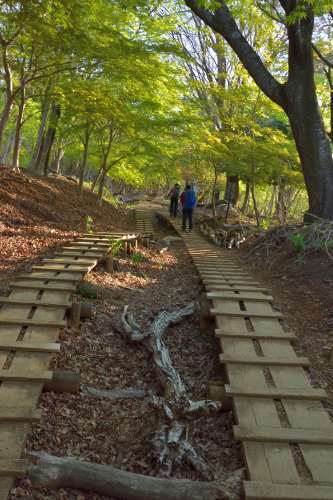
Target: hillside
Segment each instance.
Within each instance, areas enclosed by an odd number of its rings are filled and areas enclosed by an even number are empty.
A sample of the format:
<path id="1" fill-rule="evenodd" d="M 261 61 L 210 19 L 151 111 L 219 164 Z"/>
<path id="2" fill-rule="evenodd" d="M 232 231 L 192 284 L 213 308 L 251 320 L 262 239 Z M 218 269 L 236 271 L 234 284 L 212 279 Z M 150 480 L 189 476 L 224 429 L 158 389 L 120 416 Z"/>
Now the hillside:
<path id="1" fill-rule="evenodd" d="M 0 170 L 0 239 L 1 247 L 0 270 L 0 280 L 6 279 L 18 270 L 25 269 L 44 252 L 58 246 L 65 240 L 85 230 L 85 219 L 88 215 L 94 219 L 94 230 L 101 230 L 124 229 L 127 218 L 124 210 L 116 208 L 104 201 L 102 208 L 98 207 L 96 201 L 96 195 L 87 190 L 80 196 L 76 183 L 63 177 L 54 178 L 36 177 L 22 172 L 18 174 L 2 166 Z"/>

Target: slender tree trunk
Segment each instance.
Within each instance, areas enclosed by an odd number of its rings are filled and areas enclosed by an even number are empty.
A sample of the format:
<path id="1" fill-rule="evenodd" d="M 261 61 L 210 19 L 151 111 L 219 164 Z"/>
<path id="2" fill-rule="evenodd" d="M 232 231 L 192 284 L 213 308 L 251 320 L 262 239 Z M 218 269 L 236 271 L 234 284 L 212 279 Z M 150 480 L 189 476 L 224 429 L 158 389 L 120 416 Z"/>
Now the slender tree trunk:
<path id="1" fill-rule="evenodd" d="M 20 100 L 18 109 L 18 113 L 16 122 L 15 137 L 14 142 L 13 153 L 12 166 L 14 170 L 19 170 L 19 165 L 21 142 L 21 131 L 23 123 L 23 118 L 26 101 L 25 88 L 22 84 L 20 92 Z"/>
<path id="2" fill-rule="evenodd" d="M 83 153 L 83 155 L 80 168 L 79 185 L 80 194 L 82 195 L 83 191 L 83 186 L 88 155 L 90 136 L 89 124 L 87 126 L 83 143 L 84 148 Z"/>
<path id="3" fill-rule="evenodd" d="M 51 107 L 50 122 L 49 121 L 48 129 L 46 133 L 44 142 L 40 161 L 40 165 L 37 166 L 37 168 L 42 170 L 45 176 L 47 176 L 50 156 L 52 147 L 54 142 L 58 121 L 60 117 L 60 106 L 54 103 L 53 103 Z"/>
<path id="4" fill-rule="evenodd" d="M 103 166 L 100 177 L 99 181 L 99 185 L 97 201 L 99 206 L 102 206 L 103 194 L 106 177 L 107 172 L 107 168 L 104 166 Z"/>
<path id="5" fill-rule="evenodd" d="M 59 148 L 54 159 L 52 163 L 52 170 L 54 170 L 58 175 L 60 172 L 61 161 L 64 156 L 65 152 L 65 150 L 63 147 L 59 147 Z"/>
<path id="6" fill-rule="evenodd" d="M 214 165 L 214 179 L 212 189 L 212 213 L 214 220 L 214 224 L 216 224 L 216 200 L 215 195 L 216 197 L 216 191 L 217 181 L 218 175 L 216 167 Z"/>
<path id="7" fill-rule="evenodd" d="M 250 182 L 248 181 L 246 181 L 246 188 L 243 203 L 241 208 L 241 212 L 243 213 L 245 213 L 248 211 L 250 198 Z"/>
<path id="8" fill-rule="evenodd" d="M 50 107 L 50 91 L 51 87 L 50 83 L 48 83 L 45 91 L 42 105 L 41 114 L 41 118 L 38 132 L 35 145 L 31 157 L 28 167 L 28 170 L 32 171 L 36 171 L 39 163 L 44 141 L 43 139 Z"/>
<path id="9" fill-rule="evenodd" d="M 15 137 L 15 131 L 12 131 L 9 136 L 5 146 L 4 149 L 4 150 L 1 156 L 0 163 L 5 164 L 7 164 L 7 161 L 11 151 L 12 151 L 13 146 Z"/>
<path id="10" fill-rule="evenodd" d="M 91 192 L 94 192 L 96 186 L 99 181 L 102 171 L 102 166 L 101 166 L 98 171 L 96 177 L 95 175 L 95 179 L 93 180 L 91 188 Z"/>
<path id="11" fill-rule="evenodd" d="M 4 107 L 0 115 L 0 147 L 1 147 L 3 139 L 5 128 L 7 124 L 13 104 L 14 100 L 12 94 L 7 92 L 6 94 Z"/>
<path id="12" fill-rule="evenodd" d="M 259 229 L 260 225 L 260 215 L 259 213 L 257 204 L 255 194 L 255 187 L 253 182 L 251 185 L 251 192 L 252 198 L 255 214 L 257 226 Z"/>

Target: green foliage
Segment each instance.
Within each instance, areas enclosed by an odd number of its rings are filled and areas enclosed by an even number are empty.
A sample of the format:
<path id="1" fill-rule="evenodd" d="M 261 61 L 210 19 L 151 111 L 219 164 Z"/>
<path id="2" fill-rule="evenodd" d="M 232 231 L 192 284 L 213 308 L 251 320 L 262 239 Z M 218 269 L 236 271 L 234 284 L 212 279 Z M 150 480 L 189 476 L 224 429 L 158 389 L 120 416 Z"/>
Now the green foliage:
<path id="1" fill-rule="evenodd" d="M 93 233 L 93 223 L 94 225 L 93 219 L 92 217 L 88 215 L 85 219 L 86 229 L 87 233 Z"/>
<path id="2" fill-rule="evenodd" d="M 293 245 L 294 250 L 298 253 L 304 252 L 306 245 L 305 235 L 302 233 L 293 233 L 290 238 Z"/>
<path id="3" fill-rule="evenodd" d="M 144 262 L 146 262 L 148 260 L 142 253 L 136 252 L 132 254 L 131 259 L 134 264 L 138 264 Z"/>
<path id="4" fill-rule="evenodd" d="M 121 251 L 122 251 L 123 247 L 123 242 L 122 240 L 118 240 L 110 239 L 109 242 L 111 251 L 110 249 L 110 251 L 112 256 L 118 256 Z"/>

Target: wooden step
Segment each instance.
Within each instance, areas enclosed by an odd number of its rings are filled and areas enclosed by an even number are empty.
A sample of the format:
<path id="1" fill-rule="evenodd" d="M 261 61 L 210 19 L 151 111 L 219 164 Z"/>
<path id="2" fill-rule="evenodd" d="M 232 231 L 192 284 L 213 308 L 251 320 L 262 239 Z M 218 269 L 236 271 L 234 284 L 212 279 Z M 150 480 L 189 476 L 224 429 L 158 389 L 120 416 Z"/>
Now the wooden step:
<path id="1" fill-rule="evenodd" d="M 0 305 L 6 304 L 17 305 L 29 305 L 33 306 L 54 307 L 62 307 L 67 308 L 71 307 L 72 303 L 70 302 L 54 302 L 42 300 L 24 299 L 20 299 L 8 297 L 1 297 L 0 295 Z"/>
<path id="2" fill-rule="evenodd" d="M 279 312 L 271 311 L 273 312 L 261 312 L 239 311 L 226 311 L 224 312 L 219 310 L 215 308 L 210 309 L 212 316 L 218 316 L 239 317 L 244 317 L 255 318 L 253 317 L 262 318 L 274 318 L 276 319 L 283 318 L 283 314 Z"/>
<path id="3" fill-rule="evenodd" d="M 29 282 L 11 282 L 9 286 L 13 289 L 19 288 L 28 289 L 45 290 L 60 291 L 69 292 L 73 292 L 76 290 L 76 286 L 69 285 L 45 284 L 37 284 L 33 282 L 27 283 Z"/>
<path id="4" fill-rule="evenodd" d="M 269 427 L 263 426 L 253 427 L 233 426 L 234 436 L 237 441 L 247 441 L 281 443 L 292 443 L 315 444 L 333 445 L 333 424 L 331 429 L 304 429 L 276 427 Z"/>
<path id="5" fill-rule="evenodd" d="M 290 399 L 305 400 L 320 400 L 327 399 L 327 392 L 321 389 L 317 389 L 310 387 L 306 389 L 289 389 L 271 388 L 269 387 L 265 388 L 261 388 L 255 387 L 251 388 L 244 384 L 244 387 L 237 388 L 236 386 L 225 385 L 225 389 L 226 395 L 237 397 L 269 398 L 278 399 L 286 398 Z"/>
<path id="6" fill-rule="evenodd" d="M 240 301 L 263 302 L 273 302 L 273 297 L 269 295 L 260 294 L 254 295 L 242 293 L 229 293 L 219 292 L 207 292 L 207 299 L 222 299 L 227 301 L 231 300 Z"/>
<path id="7" fill-rule="evenodd" d="M 0 477 L 11 476 L 22 476 L 26 474 L 27 469 L 30 464 L 29 460 L 23 459 L 13 459 L 9 458 L 0 458 Z"/>
<path id="8" fill-rule="evenodd" d="M 48 265 L 42 266 L 44 265 L 36 265 L 31 268 L 34 270 L 42 271 L 46 271 L 50 272 L 51 271 L 63 273 L 63 272 L 72 273 L 85 273 L 89 272 L 91 268 L 87 266 L 83 266 L 74 268 L 68 268 L 62 267 L 60 264 L 59 266 L 53 265 L 55 266 Z"/>
<path id="9" fill-rule="evenodd" d="M 105 254 L 105 252 L 97 253 L 89 252 L 89 250 L 83 252 L 78 250 L 77 252 L 73 251 L 55 252 L 54 255 L 60 257 L 70 257 L 87 258 L 98 259 L 102 258 Z M 89 254 L 89 255 L 86 254 L 90 253 Z"/>
<path id="10" fill-rule="evenodd" d="M 47 284 L 49 285 L 54 284 L 55 286 L 56 282 L 67 282 L 66 288 L 68 286 L 74 287 L 70 289 L 74 289 L 76 288 L 69 284 L 75 282 L 76 284 L 81 279 L 78 275 L 77 277 L 51 276 L 42 276 L 42 273 L 39 272 L 37 273 L 24 274 L 19 277 L 18 280 L 25 280 L 42 281 L 46 281 L 51 282 Z M 47 271 L 48 274 L 50 274 L 50 271 Z"/>
<path id="11" fill-rule="evenodd" d="M 2 340 L 0 334 L 0 350 L 10 350 L 17 351 L 36 352 L 59 353 L 61 348 L 60 343 L 46 342 L 24 341 L 26 340 L 18 341 L 8 341 Z M 0 407 L 1 410 L 1 404 Z"/>
<path id="12" fill-rule="evenodd" d="M 85 265 L 89 266 L 96 265 L 98 261 L 95 259 L 89 258 L 91 257 L 78 256 L 77 259 L 70 259 L 55 257 L 53 260 L 52 258 L 48 259 L 43 259 L 42 263 L 55 264 L 77 265 L 81 265 L 79 266 Z"/>
<path id="13" fill-rule="evenodd" d="M 215 332 L 216 336 L 220 337 L 231 338 L 244 338 L 259 339 L 263 339 L 282 340 L 293 341 L 297 339 L 296 335 L 290 333 L 270 332 L 269 331 L 265 332 L 239 332 L 225 331 L 221 329 L 216 329 Z"/>
<path id="14" fill-rule="evenodd" d="M 12 381 L 33 382 L 38 382 L 43 383 L 52 381 L 53 377 L 53 372 L 46 370 L 40 370 L 18 369 L 0 369 L 0 380 Z"/>
<path id="15" fill-rule="evenodd" d="M 207 290 L 216 291 L 222 291 L 231 292 L 235 291 L 244 292 L 268 292 L 268 289 L 266 288 L 248 285 L 240 285 L 231 287 L 229 284 L 229 286 L 225 284 L 208 284 L 210 285 L 206 285 Z"/>
<path id="16" fill-rule="evenodd" d="M 17 318 L 12 318 L 0 317 L 0 324 L 14 325 L 31 326 L 57 327 L 64 327 L 68 324 L 66 323 L 68 322 L 60 320 L 54 321 L 47 321 L 31 319 Z"/>
<path id="17" fill-rule="evenodd" d="M 202 278 L 203 285 L 204 284 L 208 286 L 217 285 L 231 285 L 236 287 L 237 286 L 249 286 L 253 287 L 259 285 L 257 286 L 261 285 L 258 282 L 249 280 L 244 280 L 228 278 L 224 278 L 220 277 L 222 278 Z"/>
<path id="18" fill-rule="evenodd" d="M 25 422 L 30 423 L 39 422 L 41 418 L 41 410 L 36 410 L 31 408 L 21 407 L 19 401 L 17 406 L 12 406 L 0 405 L 0 422 Z"/>
<path id="19" fill-rule="evenodd" d="M 219 358 L 221 363 L 226 364 L 245 364 L 252 365 L 275 366 L 290 366 L 307 367 L 311 365 L 308 359 L 304 357 L 286 358 L 275 357 L 261 356 L 245 356 L 247 357 L 237 356 L 239 357 L 224 354 L 220 354 Z"/>
<path id="20" fill-rule="evenodd" d="M 246 500 L 333 500 L 333 486 L 325 486 L 314 484 L 293 484 L 273 483 L 269 482 L 267 483 L 251 481 L 244 481 L 245 493 Z"/>

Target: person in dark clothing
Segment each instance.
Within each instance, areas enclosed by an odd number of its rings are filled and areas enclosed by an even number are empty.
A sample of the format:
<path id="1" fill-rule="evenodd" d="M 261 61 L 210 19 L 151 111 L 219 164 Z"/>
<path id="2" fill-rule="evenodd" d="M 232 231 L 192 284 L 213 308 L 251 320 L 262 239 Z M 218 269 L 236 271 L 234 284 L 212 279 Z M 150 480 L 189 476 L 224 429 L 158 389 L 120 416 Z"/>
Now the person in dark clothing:
<path id="1" fill-rule="evenodd" d="M 176 183 L 169 193 L 170 203 L 170 217 L 176 217 L 178 212 L 178 204 L 180 192 L 180 187 L 178 183 Z"/>
<path id="2" fill-rule="evenodd" d="M 195 193 L 193 189 L 190 185 L 187 185 L 185 190 L 182 194 L 181 197 L 183 209 L 182 214 L 182 228 L 185 232 L 187 227 L 187 223 L 188 221 L 188 226 L 190 233 L 193 228 L 193 212 L 196 205 L 196 197 Z"/>

